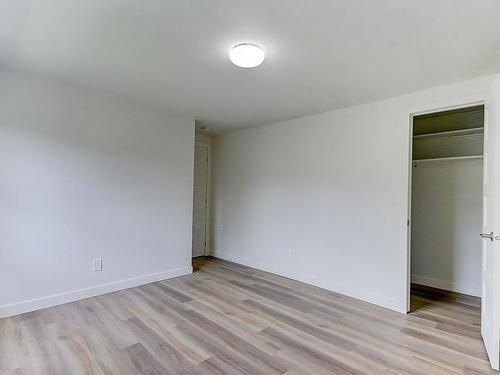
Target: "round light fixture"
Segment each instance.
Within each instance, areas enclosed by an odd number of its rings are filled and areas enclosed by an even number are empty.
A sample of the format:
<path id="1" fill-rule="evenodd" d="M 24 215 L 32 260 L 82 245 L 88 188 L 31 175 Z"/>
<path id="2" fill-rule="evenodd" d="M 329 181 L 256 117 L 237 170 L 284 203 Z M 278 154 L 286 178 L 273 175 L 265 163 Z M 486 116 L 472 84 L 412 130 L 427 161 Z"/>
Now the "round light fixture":
<path id="1" fill-rule="evenodd" d="M 230 51 L 229 56 L 232 63 L 237 66 L 243 68 L 253 68 L 261 65 L 264 60 L 265 55 L 264 50 L 260 47 L 254 44 L 248 43 L 242 43 L 233 47 Z"/>

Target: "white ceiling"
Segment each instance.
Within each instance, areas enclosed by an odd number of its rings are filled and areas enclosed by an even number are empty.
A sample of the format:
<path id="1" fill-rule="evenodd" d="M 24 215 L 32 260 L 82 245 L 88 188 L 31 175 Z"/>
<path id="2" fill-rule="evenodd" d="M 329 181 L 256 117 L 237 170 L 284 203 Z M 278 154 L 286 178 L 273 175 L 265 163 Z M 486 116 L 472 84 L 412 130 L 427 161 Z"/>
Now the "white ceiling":
<path id="1" fill-rule="evenodd" d="M 165 0 L 0 0 L 0 65 L 45 74 L 70 82 L 92 86 L 127 96 L 164 110 L 194 117 L 218 131 L 262 124 L 347 106 L 500 71 L 500 0 Z M 256 42 L 265 48 L 267 56 L 263 65 L 253 70 L 243 70 L 230 65 L 227 52 L 232 45 L 245 41 Z"/>

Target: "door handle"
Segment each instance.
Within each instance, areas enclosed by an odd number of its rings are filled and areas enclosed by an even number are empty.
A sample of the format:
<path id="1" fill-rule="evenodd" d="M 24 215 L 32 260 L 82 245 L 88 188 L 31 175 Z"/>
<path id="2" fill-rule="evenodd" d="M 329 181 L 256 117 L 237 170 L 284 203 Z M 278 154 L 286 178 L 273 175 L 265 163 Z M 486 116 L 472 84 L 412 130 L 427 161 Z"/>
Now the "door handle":
<path id="1" fill-rule="evenodd" d="M 480 234 L 481 238 L 486 239 L 490 239 L 491 241 L 496 240 L 500 240 L 500 236 L 494 236 L 494 233 L 492 232 L 490 233 L 482 233 Z"/>

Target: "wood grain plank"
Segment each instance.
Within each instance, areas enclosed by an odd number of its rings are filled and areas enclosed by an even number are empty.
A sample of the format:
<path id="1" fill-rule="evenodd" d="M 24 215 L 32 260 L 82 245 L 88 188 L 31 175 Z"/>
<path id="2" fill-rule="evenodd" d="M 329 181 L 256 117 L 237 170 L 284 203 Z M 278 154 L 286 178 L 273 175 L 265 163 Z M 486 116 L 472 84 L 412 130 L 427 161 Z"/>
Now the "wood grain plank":
<path id="1" fill-rule="evenodd" d="M 0 320 L 0 374 L 250 374 L 325 375 L 330 374 L 417 375 L 498 374 L 490 368 L 480 334 L 480 310 L 477 298 L 416 286 L 412 290 L 412 313 L 404 315 L 313 286 L 248 267 L 205 256 L 194 261 L 195 274 L 184 276 Z"/>

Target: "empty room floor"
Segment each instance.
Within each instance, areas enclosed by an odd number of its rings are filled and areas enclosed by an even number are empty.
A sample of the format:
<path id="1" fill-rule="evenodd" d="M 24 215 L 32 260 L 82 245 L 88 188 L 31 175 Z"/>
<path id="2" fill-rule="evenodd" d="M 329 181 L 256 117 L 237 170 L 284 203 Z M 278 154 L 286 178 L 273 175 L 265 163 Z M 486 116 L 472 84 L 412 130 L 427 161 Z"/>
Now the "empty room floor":
<path id="1" fill-rule="evenodd" d="M 404 315 L 312 286 L 251 268 L 211 258 L 199 258 L 194 261 L 195 270 L 193 274 L 5 319 L 0 320 L 0 373 L 5 374 L 286 374 L 496 374 L 490 368 L 480 334 L 480 309 L 454 300 L 439 298 L 434 300 L 432 294 L 416 293 L 412 298 L 413 313 Z"/>

